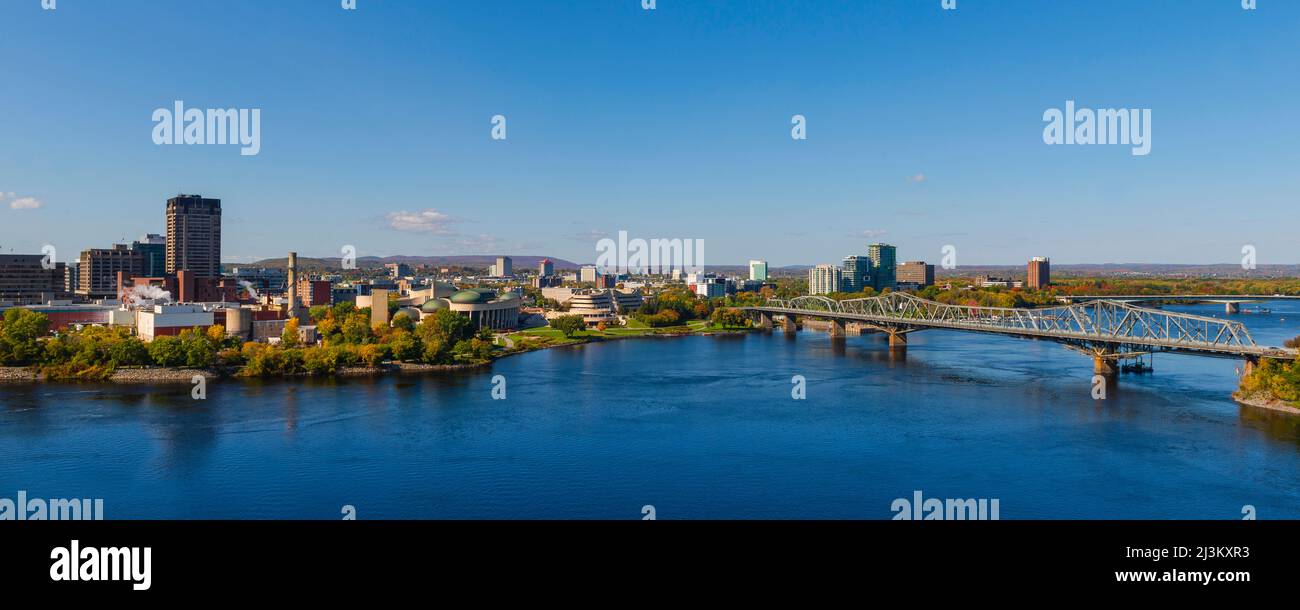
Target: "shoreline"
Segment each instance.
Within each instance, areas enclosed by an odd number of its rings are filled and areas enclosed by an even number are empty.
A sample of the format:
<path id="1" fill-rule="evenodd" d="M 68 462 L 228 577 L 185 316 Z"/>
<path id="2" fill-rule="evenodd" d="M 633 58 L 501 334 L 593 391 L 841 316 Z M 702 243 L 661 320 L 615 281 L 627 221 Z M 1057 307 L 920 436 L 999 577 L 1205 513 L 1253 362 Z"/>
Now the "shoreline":
<path id="1" fill-rule="evenodd" d="M 642 338 L 676 338 L 688 336 L 712 336 L 746 333 L 755 329 L 688 331 L 667 333 L 649 332 L 642 334 L 596 337 L 581 337 L 571 342 L 534 346 L 499 354 L 485 362 L 461 364 L 431 364 L 400 362 L 387 362 L 374 367 L 363 365 L 342 367 L 330 375 L 318 375 L 307 373 L 246 378 L 250 380 L 354 378 L 371 377 L 393 374 L 417 374 L 462 371 L 491 367 L 495 360 L 552 348 L 571 347 L 606 341 Z M 156 367 L 132 367 L 117 369 L 108 379 L 64 379 L 48 380 L 44 374 L 27 367 L 0 366 L 0 385 L 13 384 L 58 383 L 76 384 L 81 383 L 106 383 L 128 385 L 193 385 L 195 375 L 211 380 L 218 379 L 243 379 L 237 374 L 239 369 L 204 369 Z"/>
<path id="2" fill-rule="evenodd" d="M 1232 399 L 1240 405 L 1263 409 L 1295 415 L 1300 415 L 1300 408 L 1295 407 L 1271 396 L 1265 396 L 1258 393 L 1248 396 L 1244 395 L 1239 391 L 1232 393 Z"/>

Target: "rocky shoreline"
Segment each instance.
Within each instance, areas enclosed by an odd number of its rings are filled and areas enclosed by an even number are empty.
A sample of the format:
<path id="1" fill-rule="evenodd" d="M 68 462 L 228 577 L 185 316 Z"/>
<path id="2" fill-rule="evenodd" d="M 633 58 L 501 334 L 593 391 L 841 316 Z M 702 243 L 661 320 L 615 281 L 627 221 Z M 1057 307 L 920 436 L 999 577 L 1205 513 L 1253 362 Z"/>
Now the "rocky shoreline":
<path id="1" fill-rule="evenodd" d="M 192 384 L 195 376 L 201 376 L 209 380 L 224 378 L 237 378 L 237 370 L 218 370 L 183 368 L 147 367 L 118 368 L 107 380 L 94 380 L 98 382 L 151 385 Z M 386 363 L 379 366 L 358 366 L 344 367 L 335 372 L 334 377 L 358 377 L 377 376 L 394 373 L 403 374 L 416 374 L 432 372 L 447 372 L 490 367 L 491 361 L 474 364 L 434 365 L 410 363 Z M 0 383 L 40 383 L 47 382 L 45 375 L 27 367 L 0 367 Z M 278 377 L 283 378 L 304 378 L 314 376 L 306 373 Z M 76 383 L 76 380 L 57 380 Z"/>
<path id="2" fill-rule="evenodd" d="M 1248 396 L 1239 391 L 1233 393 L 1232 397 L 1236 402 L 1240 404 L 1257 408 L 1273 410 L 1295 415 L 1300 415 L 1300 408 L 1295 407 L 1264 393 L 1256 393 Z"/>

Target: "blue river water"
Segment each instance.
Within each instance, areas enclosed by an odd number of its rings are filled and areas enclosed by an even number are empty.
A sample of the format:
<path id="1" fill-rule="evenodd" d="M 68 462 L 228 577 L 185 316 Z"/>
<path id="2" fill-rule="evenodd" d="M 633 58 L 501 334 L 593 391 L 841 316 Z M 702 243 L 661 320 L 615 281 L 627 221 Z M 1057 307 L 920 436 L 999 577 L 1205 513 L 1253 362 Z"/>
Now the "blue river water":
<path id="1" fill-rule="evenodd" d="M 880 335 L 852 336 L 837 343 L 821 332 L 622 340 L 536 352 L 504 359 L 481 371 L 358 379 L 210 383 L 207 401 L 191 400 L 189 386 L 153 387 L 72 384 L 0 385 L 0 497 L 103 498 L 105 518 L 199 518 L 340 519 L 343 505 L 354 506 L 357 518 L 639 519 L 648 504 L 659 518 L 810 518 L 889 519 L 895 498 L 997 498 L 1002 519 L 1241 518 L 1244 505 L 1253 506 L 1259 519 L 1300 518 L 1300 417 L 1234 404 L 1237 361 L 1189 356 L 1156 355 L 1152 375 L 1124 375 L 1104 402 L 1091 397 L 1091 360 L 1052 343 L 947 331 L 914 332 L 905 356 L 893 355 Z M 1271 313 L 1238 314 L 1260 344 L 1275 345 L 1300 333 L 1300 304 L 1274 302 Z M 1169 309 L 1222 316 L 1222 306 L 1196 305 Z M 795 374 L 806 378 L 806 399 L 790 397 Z M 505 377 L 506 399 L 493 400 L 493 375 Z"/>

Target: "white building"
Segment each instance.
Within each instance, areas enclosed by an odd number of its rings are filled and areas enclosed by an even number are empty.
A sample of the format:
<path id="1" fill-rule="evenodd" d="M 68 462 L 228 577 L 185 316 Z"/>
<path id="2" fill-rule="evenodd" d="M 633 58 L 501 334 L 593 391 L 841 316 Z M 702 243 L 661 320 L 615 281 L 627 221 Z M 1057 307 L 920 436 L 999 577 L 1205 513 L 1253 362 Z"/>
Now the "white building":
<path id="1" fill-rule="evenodd" d="M 155 337 L 179 335 L 182 330 L 193 328 L 206 329 L 214 324 L 214 313 L 198 305 L 157 305 L 151 310 L 139 311 L 136 315 L 137 334 L 143 341 L 152 341 Z"/>
<path id="2" fill-rule="evenodd" d="M 727 282 L 725 278 L 720 278 L 713 274 L 702 274 L 695 283 L 695 292 L 697 296 L 707 298 L 725 297 L 727 292 Z"/>
<path id="3" fill-rule="evenodd" d="M 843 272 L 838 266 L 827 264 L 820 264 L 809 270 L 808 281 L 808 295 L 828 294 L 839 291 L 843 281 Z"/>
<path id="4" fill-rule="evenodd" d="M 749 279 L 761 282 L 768 280 L 768 266 L 766 261 L 762 260 L 749 260 Z"/>

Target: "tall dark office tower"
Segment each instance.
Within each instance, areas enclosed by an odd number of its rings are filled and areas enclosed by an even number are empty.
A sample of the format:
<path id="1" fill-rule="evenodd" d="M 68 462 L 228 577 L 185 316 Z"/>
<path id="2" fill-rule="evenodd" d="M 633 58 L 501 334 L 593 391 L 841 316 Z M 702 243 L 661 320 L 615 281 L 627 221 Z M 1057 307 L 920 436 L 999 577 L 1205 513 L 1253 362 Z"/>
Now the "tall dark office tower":
<path id="1" fill-rule="evenodd" d="M 880 243 L 868 245 L 868 256 L 872 262 L 873 272 L 873 286 L 878 292 L 887 288 L 891 290 L 897 289 L 896 281 L 896 246 Z"/>
<path id="2" fill-rule="evenodd" d="M 847 292 L 859 292 L 871 284 L 871 272 L 872 262 L 870 258 L 863 256 L 852 255 L 844 258 L 843 266 L 842 291 Z"/>
<path id="3" fill-rule="evenodd" d="M 198 277 L 216 278 L 221 276 L 220 258 L 221 254 L 221 200 L 210 199 L 195 195 L 180 195 L 167 200 L 166 272 L 171 275 L 181 270 L 191 271 Z"/>
<path id="4" fill-rule="evenodd" d="M 167 251 L 166 240 L 162 235 L 148 234 L 132 244 L 131 249 L 142 253 L 144 257 L 144 265 L 142 273 L 145 277 L 162 277 L 166 272 Z"/>

